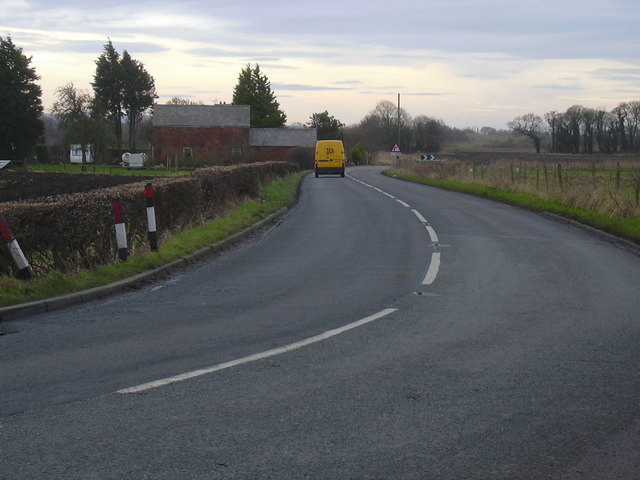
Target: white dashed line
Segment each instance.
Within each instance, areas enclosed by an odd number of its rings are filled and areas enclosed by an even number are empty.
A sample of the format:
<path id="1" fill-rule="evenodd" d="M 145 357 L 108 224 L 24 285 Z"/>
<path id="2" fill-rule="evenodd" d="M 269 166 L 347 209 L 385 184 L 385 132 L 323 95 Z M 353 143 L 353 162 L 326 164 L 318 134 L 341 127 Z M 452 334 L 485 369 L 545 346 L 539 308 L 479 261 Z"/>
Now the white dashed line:
<path id="1" fill-rule="evenodd" d="M 409 208 L 416 217 L 425 227 L 429 235 L 432 246 L 438 246 L 439 240 L 437 233 L 434 229 L 419 211 L 412 209 L 410 205 L 380 189 L 348 175 L 349 178 L 369 188 L 371 188 L 393 199 L 404 207 Z M 441 254 L 438 252 L 434 252 L 431 257 L 430 265 L 422 285 L 431 285 L 435 280 L 439 271 L 440 266 Z"/>
<path id="2" fill-rule="evenodd" d="M 440 252 L 433 252 L 429 268 L 425 277 L 421 285 L 431 285 L 435 280 L 437 276 L 439 270 L 440 264 Z"/>
<path id="3" fill-rule="evenodd" d="M 418 219 L 418 220 L 424 224 L 425 224 L 429 223 L 427 221 L 417 210 L 413 209 L 411 210 Z"/>
<path id="4" fill-rule="evenodd" d="M 438 236 L 437 235 L 435 231 L 431 226 L 427 225 L 426 228 L 428 232 L 432 243 L 434 244 L 438 244 L 439 242 Z"/>

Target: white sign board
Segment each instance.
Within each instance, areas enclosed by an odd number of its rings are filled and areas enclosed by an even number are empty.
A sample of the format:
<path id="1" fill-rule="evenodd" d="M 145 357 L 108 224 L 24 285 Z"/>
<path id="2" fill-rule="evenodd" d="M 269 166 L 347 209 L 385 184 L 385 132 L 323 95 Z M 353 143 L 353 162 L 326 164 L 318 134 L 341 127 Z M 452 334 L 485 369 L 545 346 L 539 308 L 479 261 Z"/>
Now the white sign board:
<path id="1" fill-rule="evenodd" d="M 0 160 L 0 169 L 4 168 L 4 167 L 10 163 L 10 160 Z"/>
<path id="2" fill-rule="evenodd" d="M 400 159 L 401 152 L 399 147 L 398 144 L 395 144 L 390 153 L 393 159 L 394 157 L 396 161 Z"/>

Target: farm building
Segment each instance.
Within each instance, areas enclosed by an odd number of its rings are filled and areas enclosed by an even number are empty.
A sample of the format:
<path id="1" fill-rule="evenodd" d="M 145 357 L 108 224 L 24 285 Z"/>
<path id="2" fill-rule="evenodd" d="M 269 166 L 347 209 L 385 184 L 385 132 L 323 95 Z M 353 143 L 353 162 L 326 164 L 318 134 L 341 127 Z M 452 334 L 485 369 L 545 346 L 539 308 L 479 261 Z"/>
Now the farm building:
<path id="1" fill-rule="evenodd" d="M 250 128 L 250 107 L 238 105 L 155 105 L 153 117 L 153 164 L 175 163 L 176 159 L 180 165 L 198 165 L 268 161 L 292 161 L 292 156 L 297 149 L 313 149 L 317 136 L 316 130 L 311 128 Z"/>

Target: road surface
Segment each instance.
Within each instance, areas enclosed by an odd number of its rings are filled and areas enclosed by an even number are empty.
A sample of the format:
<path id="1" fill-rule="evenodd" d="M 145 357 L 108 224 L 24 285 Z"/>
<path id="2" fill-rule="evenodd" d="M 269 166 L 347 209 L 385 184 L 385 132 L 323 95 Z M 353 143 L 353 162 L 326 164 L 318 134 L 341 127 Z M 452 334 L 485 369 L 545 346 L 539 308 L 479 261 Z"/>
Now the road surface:
<path id="1" fill-rule="evenodd" d="M 346 177 L 305 178 L 299 204 L 276 227 L 261 232 L 244 244 L 190 270 L 126 295 L 2 325 L 0 344 L 0 478 L 7 479 L 453 479 L 637 479 L 640 466 L 640 259 L 602 240 L 537 215 L 492 202 L 387 178 L 371 168 L 351 170 Z"/>

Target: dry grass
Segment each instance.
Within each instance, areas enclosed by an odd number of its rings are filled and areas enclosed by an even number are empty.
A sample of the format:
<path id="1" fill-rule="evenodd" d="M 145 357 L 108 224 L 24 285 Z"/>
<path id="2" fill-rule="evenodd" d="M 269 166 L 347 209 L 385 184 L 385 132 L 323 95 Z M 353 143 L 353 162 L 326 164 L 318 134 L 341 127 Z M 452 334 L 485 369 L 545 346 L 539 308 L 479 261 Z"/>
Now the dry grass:
<path id="1" fill-rule="evenodd" d="M 611 217 L 624 218 L 640 217 L 640 158 L 607 159 L 603 160 L 588 156 L 582 156 L 574 158 L 563 156 L 561 160 L 556 156 L 538 156 L 534 159 L 524 159 L 520 156 L 511 160 L 503 158 L 498 161 L 490 161 L 483 155 L 480 159 L 468 158 L 462 160 L 453 158 L 438 162 L 419 163 L 416 158 L 405 157 L 393 168 L 398 172 L 417 177 L 480 185 L 512 192 L 532 193 L 542 198 L 557 201 L 568 207 L 575 207 L 600 213 Z"/>

